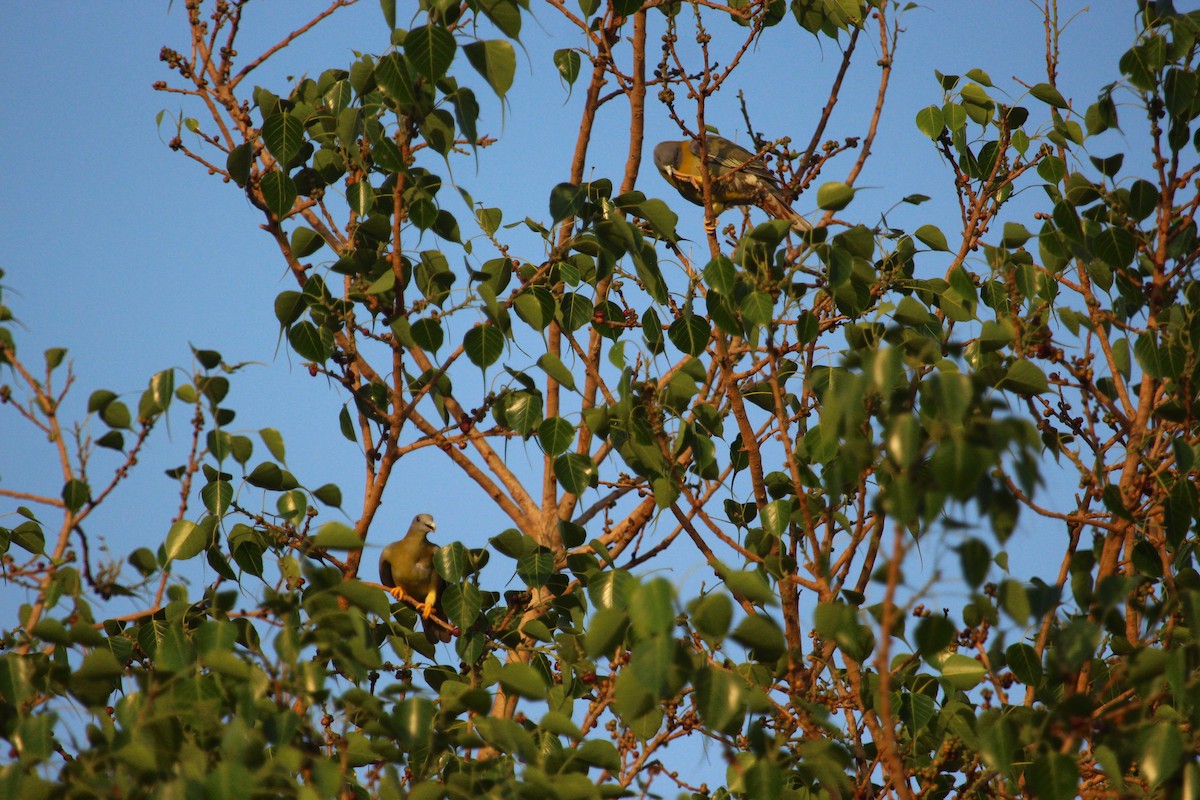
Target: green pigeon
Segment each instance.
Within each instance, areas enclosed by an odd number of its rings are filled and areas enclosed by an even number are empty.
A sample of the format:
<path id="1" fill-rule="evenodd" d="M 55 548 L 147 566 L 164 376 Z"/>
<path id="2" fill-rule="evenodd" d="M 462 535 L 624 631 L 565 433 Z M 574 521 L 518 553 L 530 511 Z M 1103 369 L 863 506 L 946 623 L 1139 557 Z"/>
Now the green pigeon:
<path id="1" fill-rule="evenodd" d="M 433 559 L 437 546 L 427 540 L 428 534 L 436 529 L 432 515 L 423 513 L 414 517 L 405 537 L 386 546 L 381 553 L 379 565 L 380 583 L 389 588 L 389 592 L 398 602 L 407 597 L 414 601 L 423 620 L 426 638 L 432 643 L 450 641 L 451 632 L 430 618 L 436 615 L 438 619 L 445 619 L 440 609 L 441 578 L 434 566 Z"/>
<path id="2" fill-rule="evenodd" d="M 788 221 L 795 232 L 811 230 L 811 224 L 791 208 L 776 178 L 755 154 L 720 136 L 708 135 L 707 140 L 709 169 L 712 181 L 711 188 L 714 211 L 718 215 L 731 205 L 755 205 L 774 217 Z M 654 163 L 662 175 L 686 200 L 703 206 L 703 190 L 699 142 L 694 140 L 660 142 L 654 149 Z"/>

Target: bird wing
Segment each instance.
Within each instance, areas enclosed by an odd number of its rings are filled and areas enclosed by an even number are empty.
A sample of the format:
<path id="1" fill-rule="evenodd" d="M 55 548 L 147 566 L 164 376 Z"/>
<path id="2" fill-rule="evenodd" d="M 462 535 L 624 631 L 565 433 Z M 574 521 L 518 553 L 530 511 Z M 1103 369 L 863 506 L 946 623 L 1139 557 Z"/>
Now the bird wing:
<path id="1" fill-rule="evenodd" d="M 385 547 L 380 555 L 379 564 L 379 570 L 380 582 L 385 586 L 389 588 L 395 587 L 396 583 L 393 574 L 391 560 L 393 550 L 398 543 L 395 542 Z"/>
<path id="2" fill-rule="evenodd" d="M 757 155 L 734 143 L 720 137 L 709 137 L 709 158 L 712 174 L 721 179 L 714 182 L 714 195 L 724 202 L 730 204 L 750 204 L 757 205 L 773 217 L 789 221 L 793 230 L 801 232 L 811 229 L 812 225 L 788 204 L 786 196 L 775 175 L 767 169 L 762 161 Z M 693 143 L 698 152 L 699 142 Z"/>
<path id="3" fill-rule="evenodd" d="M 764 180 L 773 187 L 778 187 L 775 175 L 766 168 L 762 160 L 754 153 L 722 137 L 708 136 L 708 160 L 712 174 L 717 177 L 740 173 L 753 175 Z M 699 141 L 694 141 L 689 144 L 698 157 L 699 151 Z"/>

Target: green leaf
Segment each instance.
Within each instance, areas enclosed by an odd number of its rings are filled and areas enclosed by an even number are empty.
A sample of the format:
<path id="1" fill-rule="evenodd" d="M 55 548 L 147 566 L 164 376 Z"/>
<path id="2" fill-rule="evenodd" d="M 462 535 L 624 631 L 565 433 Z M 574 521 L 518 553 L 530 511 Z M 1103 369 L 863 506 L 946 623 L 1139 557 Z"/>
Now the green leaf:
<path id="1" fill-rule="evenodd" d="M 1192 109 L 1196 108 L 1197 84 L 1197 75 L 1190 70 L 1173 68 L 1167 71 L 1163 83 L 1163 94 L 1167 109 L 1172 116 L 1183 117 L 1188 120 L 1195 116 Z"/>
<path id="2" fill-rule="evenodd" d="M 550 352 L 546 352 L 538 358 L 537 364 L 552 378 L 557 381 L 568 389 L 575 390 L 574 376 L 558 356 Z"/>
<path id="3" fill-rule="evenodd" d="M 344 405 L 339 412 L 338 420 L 340 432 L 345 439 L 353 443 L 357 443 L 354 422 L 351 418 L 348 406 Z"/>
<path id="4" fill-rule="evenodd" d="M 101 413 L 102 420 L 110 427 L 116 429 L 130 429 L 132 420 L 131 414 L 127 405 L 119 401 L 110 403 L 105 407 Z"/>
<path id="5" fill-rule="evenodd" d="M 398 703 L 394 714 L 399 733 L 398 740 L 399 744 L 410 752 L 419 748 L 424 748 L 432 735 L 433 731 L 433 722 L 436 712 L 434 705 L 430 700 L 422 697 L 409 697 Z"/>
<path id="6" fill-rule="evenodd" d="M 735 267 L 728 257 L 721 255 L 707 263 L 703 271 L 704 280 L 708 287 L 727 296 L 733 296 L 737 281 L 737 272 Z"/>
<path id="7" fill-rule="evenodd" d="M 471 361 L 478 366 L 485 369 L 495 363 L 504 352 L 505 337 L 496 326 L 480 324 L 468 331 L 463 341 L 464 348 Z"/>
<path id="8" fill-rule="evenodd" d="M 1036 687 L 1040 684 L 1043 676 L 1043 665 L 1035 649 L 1030 645 L 1023 643 L 1016 643 L 1009 646 L 1005 652 L 1006 661 L 1014 676 L 1025 685 Z"/>
<path id="9" fill-rule="evenodd" d="M 534 286 L 519 294 L 513 301 L 517 316 L 537 331 L 544 329 L 554 317 L 555 305 L 554 299 L 545 287 Z"/>
<path id="10" fill-rule="evenodd" d="M 1044 83 L 1039 83 L 1031 88 L 1030 93 L 1036 98 L 1054 107 L 1061 109 L 1068 109 L 1069 107 L 1066 101 L 1058 90 L 1050 84 Z"/>
<path id="11" fill-rule="evenodd" d="M 552 220 L 557 223 L 567 218 L 577 215 L 586 202 L 587 194 L 583 187 L 571 183 L 563 182 L 555 185 L 551 190 L 549 201 L 549 210 Z"/>
<path id="12" fill-rule="evenodd" d="M 288 339 L 294 351 L 302 357 L 316 363 L 322 363 L 330 357 L 332 349 L 322 332 L 311 323 L 307 321 L 302 321 L 291 328 L 288 332 Z"/>
<path id="13" fill-rule="evenodd" d="M 501 209 L 497 208 L 481 208 L 476 210 L 476 217 L 482 229 L 489 234 L 494 234 L 500 227 L 503 217 L 503 213 Z"/>
<path id="14" fill-rule="evenodd" d="M 303 312 L 306 306 L 303 293 L 292 291 L 284 291 L 277 296 L 274 303 L 275 316 L 282 326 L 286 328 L 295 322 Z"/>
<path id="15" fill-rule="evenodd" d="M 468 582 L 458 582 L 447 586 L 443 592 L 440 600 L 442 607 L 450 621 L 461 629 L 466 630 L 475 623 L 482 606 L 482 594 L 475 584 Z"/>
<path id="16" fill-rule="evenodd" d="M 73 512 L 77 511 L 85 505 L 90 498 L 90 488 L 86 482 L 76 479 L 70 479 L 63 487 L 61 495 L 65 505 L 69 512 Z"/>
<path id="17" fill-rule="evenodd" d="M 503 403 L 504 417 L 511 428 L 524 436 L 532 432 L 542 419 L 542 402 L 541 395 L 533 392 L 519 391 L 508 393 L 505 397 Z"/>
<path id="18" fill-rule="evenodd" d="M 584 763 L 615 773 L 620 770 L 620 756 L 615 746 L 609 741 L 598 739 L 594 739 L 583 742 L 575 752 L 575 757 Z M 579 796 L 590 795 L 590 791 Z M 592 790 L 596 787 L 587 787 Z"/>
<path id="19" fill-rule="evenodd" d="M 829 182 L 824 184 L 818 189 L 817 198 L 817 203 L 820 208 L 826 210 L 840 210 L 848 206 L 853 199 L 856 190 L 849 185 L 839 182 Z"/>
<path id="20" fill-rule="evenodd" d="M 1178 725 L 1174 722 L 1163 721 L 1153 725 L 1142 732 L 1137 738 L 1138 768 L 1152 789 L 1162 784 L 1169 779 L 1178 771 L 1184 756 L 1183 743 Z"/>
<path id="21" fill-rule="evenodd" d="M 743 318 L 748 326 L 755 326 L 762 327 L 771 323 L 773 316 L 773 302 L 771 297 L 768 293 L 761 291 L 753 291 L 746 295 L 742 300 L 739 307 Z"/>
<path id="22" fill-rule="evenodd" d="M 599 609 L 618 609 L 627 607 L 628 594 L 636 580 L 629 572 L 621 569 L 614 569 L 605 571 L 591 579 L 588 584 L 588 596 L 592 604 Z"/>
<path id="23" fill-rule="evenodd" d="M 981 682 L 986 675 L 986 669 L 980 662 L 967 656 L 955 653 L 947 656 L 938 666 L 943 677 L 948 680 L 954 688 L 965 691 L 972 689 Z"/>
<path id="24" fill-rule="evenodd" d="M 581 294 L 573 292 L 566 292 L 560 302 L 561 324 L 569 331 L 576 331 L 592 319 L 594 311 L 591 301 Z"/>
<path id="25" fill-rule="evenodd" d="M 511 662 L 506 664 L 500 669 L 499 676 L 500 684 L 505 690 L 529 699 L 540 700 L 545 699 L 547 687 L 541 675 L 535 668 L 528 664 L 519 662 Z"/>
<path id="26" fill-rule="evenodd" d="M 539 727 L 557 736 L 564 736 L 576 740 L 584 738 L 582 732 L 570 717 L 560 712 L 550 711 L 545 714 L 538 723 Z"/>
<path id="27" fill-rule="evenodd" d="M 946 252 L 950 251 L 945 235 L 936 226 L 927 224 L 920 227 L 914 232 L 914 236 L 919 240 L 934 250 Z"/>
<path id="28" fill-rule="evenodd" d="M 936 713 L 933 699 L 922 693 L 909 691 L 899 694 L 898 710 L 901 721 L 912 734 L 918 734 L 925 728 Z"/>
<path id="29" fill-rule="evenodd" d="M 124 451 L 124 437 L 119 431 L 109 431 L 96 439 L 96 445 L 119 451 Z"/>
<path id="30" fill-rule="evenodd" d="M 278 430 L 271 428 L 264 428 L 259 430 L 260 437 L 273 457 L 281 462 L 285 462 L 285 445 L 282 436 Z"/>
<path id="31" fill-rule="evenodd" d="M 1009 368 L 1004 377 L 996 386 L 1022 395 L 1039 394 L 1049 391 L 1049 386 L 1047 378 L 1040 368 L 1030 361 L 1022 359 L 1014 362 Z"/>
<path id="32" fill-rule="evenodd" d="M 400 53 L 391 53 L 381 58 L 375 70 L 375 78 L 377 83 L 386 95 L 402 107 L 416 106 L 417 96 L 410 75 L 408 62 Z"/>
<path id="33" fill-rule="evenodd" d="M 628 614 L 624 608 L 610 608 L 602 607 L 592 614 L 587 627 L 584 642 L 585 653 L 591 658 L 596 658 L 602 655 L 612 655 L 613 651 L 622 640 L 629 623 Z"/>
<path id="34" fill-rule="evenodd" d="M 675 617 L 673 602 L 674 593 L 670 583 L 665 578 L 653 578 L 635 587 L 631 599 L 631 607 L 637 609 L 637 613 L 632 616 L 633 627 L 638 636 L 644 638 L 669 633 L 673 626 Z"/>
<path id="35" fill-rule="evenodd" d="M 945 121 L 941 109 L 935 106 L 930 106 L 916 113 L 916 125 L 920 131 L 933 140 L 937 140 L 945 128 Z"/>
<path id="36" fill-rule="evenodd" d="M 517 0 L 481 0 L 479 8 L 496 26 L 503 33 L 514 40 L 519 39 L 522 20 L 521 15 L 521 6 L 528 6 L 524 3 L 518 4 Z"/>
<path id="37" fill-rule="evenodd" d="M 446 72 L 452 63 L 457 46 L 452 34 L 444 28 L 433 24 L 424 27 L 414 28 L 408 32 L 404 41 L 404 51 L 409 61 L 417 72 L 432 81 L 440 79 Z"/>
<path id="38" fill-rule="evenodd" d="M 1183 347 L 1174 343 L 1166 343 L 1160 346 L 1155 341 L 1155 335 L 1151 333 L 1144 333 L 1139 335 L 1134 345 L 1134 355 L 1140 367 L 1153 378 L 1174 378 L 1179 376 L 1184 369 L 1187 359 L 1187 354 Z"/>
<path id="39" fill-rule="evenodd" d="M 165 544 L 165 554 L 167 561 L 185 561 L 194 557 L 203 551 L 208 542 L 206 531 L 203 526 L 198 526 L 188 520 L 181 520 L 171 525 Z"/>
<path id="40" fill-rule="evenodd" d="M 745 686 L 741 680 L 723 669 L 712 665 L 698 672 L 695 681 L 695 690 L 694 703 L 704 724 L 712 730 L 726 734 L 733 734 L 741 727 L 744 716 L 744 704 Z"/>
<path id="41" fill-rule="evenodd" d="M 1038 165 L 1037 169 L 1038 175 L 1051 184 L 1058 184 L 1066 177 L 1067 173 L 1066 165 L 1064 161 L 1056 156 L 1046 156 Z"/>
<path id="42" fill-rule="evenodd" d="M 253 164 L 253 144 L 248 142 L 239 145 L 232 149 L 227 158 L 226 168 L 231 178 L 237 186 L 244 188 L 249 178 Z"/>
<path id="43" fill-rule="evenodd" d="M 464 51 L 470 63 L 485 79 L 499 98 L 503 99 L 512 84 L 516 66 L 515 52 L 511 44 L 504 40 L 475 41 L 464 46 Z"/>
<path id="44" fill-rule="evenodd" d="M 768 605 L 774 605 L 778 603 L 778 598 L 762 573 L 754 570 L 728 572 L 723 577 L 727 588 L 736 595 L 743 597 L 752 602 Z"/>
<path id="45" fill-rule="evenodd" d="M 434 565 L 442 579 L 447 583 L 457 583 L 462 581 L 468 573 L 469 557 L 467 549 L 459 542 L 454 542 L 449 545 L 438 548 L 434 555 Z"/>
<path id="46" fill-rule="evenodd" d="M 653 639 L 642 644 L 641 649 L 635 652 L 629 666 L 618 674 L 615 687 L 613 707 L 619 716 L 628 723 L 649 713 L 655 706 L 667 668 L 665 645 L 669 647 L 669 643 L 661 639 Z"/>
<path id="47" fill-rule="evenodd" d="M 575 428 L 570 422 L 561 417 L 552 417 L 544 420 L 538 427 L 538 438 L 543 450 L 549 455 L 556 456 L 565 452 L 570 446 L 574 438 Z"/>
<path id="48" fill-rule="evenodd" d="M 753 615 L 745 618 L 733 632 L 732 638 L 752 650 L 752 657 L 763 663 L 771 663 L 780 658 L 786 650 L 786 646 L 783 634 L 774 621 L 763 615 Z"/>
<path id="49" fill-rule="evenodd" d="M 124 670 L 112 652 L 106 648 L 94 649 L 84 657 L 78 668 L 70 674 L 69 683 L 71 694 L 88 706 L 102 706 L 107 704 L 107 700 L 111 693 L 118 688 Z"/>
<path id="50" fill-rule="evenodd" d="M 866 659 L 874 648 L 874 638 L 869 628 L 858 622 L 858 609 L 843 602 L 819 603 L 814 614 L 814 624 L 817 631 L 822 637 L 834 641 L 845 653 L 848 657 L 861 662 Z"/>
<path id="51" fill-rule="evenodd" d="M 954 640 L 956 633 L 955 625 L 943 614 L 934 614 L 922 619 L 916 627 L 915 635 L 918 651 L 921 655 L 927 658 L 946 649 Z"/>
<path id="52" fill-rule="evenodd" d="M 556 458 L 554 462 L 554 472 L 556 477 L 565 489 L 572 494 L 581 495 L 587 489 L 595 484 L 598 478 L 598 467 L 589 455 L 577 453 L 567 453 Z"/>
<path id="53" fill-rule="evenodd" d="M 697 602 L 691 610 L 691 620 L 696 629 L 704 635 L 716 639 L 724 637 L 728 632 L 733 617 L 733 605 L 728 595 L 719 592 L 709 594 Z"/>
<path id="54" fill-rule="evenodd" d="M 641 242 L 640 246 L 630 250 L 630 255 L 634 263 L 636 272 L 639 279 L 649 295 L 657 302 L 661 304 L 666 304 L 668 295 L 667 287 L 657 260 L 657 252 L 649 242 Z M 674 225 L 674 219 L 670 225 L 672 234 L 663 238 L 676 239 L 673 233 Z M 650 204 L 649 200 L 646 205 Z"/>
<path id="55" fill-rule="evenodd" d="M 554 575 L 554 554 L 549 550 L 536 545 L 534 548 L 521 554 L 517 560 L 517 574 L 529 587 L 534 588 L 542 586 Z"/>
<path id="56" fill-rule="evenodd" d="M 763 528 L 768 534 L 777 538 L 782 537 L 788 526 L 793 508 L 793 502 L 791 498 L 782 498 L 766 504 L 761 510 L 761 520 Z"/>
<path id="57" fill-rule="evenodd" d="M 1000 584 L 999 598 L 1001 605 L 1007 614 L 1017 623 L 1022 626 L 1027 623 L 1031 610 L 1031 606 L 1028 593 L 1021 582 L 1011 579 L 1006 579 Z"/>
<path id="58" fill-rule="evenodd" d="M 1106 158 L 1100 158 L 1089 155 L 1089 159 L 1093 165 L 1099 172 L 1107 177 L 1112 178 L 1116 177 L 1122 167 L 1125 155 L 1124 153 L 1118 153 L 1114 155 Z"/>
<path id="59" fill-rule="evenodd" d="M 1060 753 L 1051 753 L 1037 759 L 1025 769 L 1025 777 L 1034 796 L 1041 800 L 1072 800 L 1076 797 L 1079 780 L 1078 767 L 1073 757 Z"/>
<path id="60" fill-rule="evenodd" d="M 668 327 L 668 337 L 679 350 L 691 356 L 699 356 L 704 352 L 712 333 L 708 323 L 700 316 L 690 313 L 684 313 Z"/>
<path id="61" fill-rule="evenodd" d="M 247 482 L 255 487 L 278 491 L 284 491 L 296 488 L 295 480 L 275 463 L 271 462 L 262 462 L 254 468 L 247 477 Z"/>
<path id="62" fill-rule="evenodd" d="M 87 407 L 88 414 L 102 411 L 117 398 L 116 394 L 107 390 L 95 390 L 89 397 Z"/>
<path id="63" fill-rule="evenodd" d="M 341 522 L 332 521 L 322 524 L 312 542 L 312 547 L 329 550 L 354 550 L 361 549 L 363 545 L 362 540 L 352 528 Z"/>
<path id="64" fill-rule="evenodd" d="M 263 176 L 260 187 L 264 202 L 269 210 L 277 217 L 285 217 L 292 209 L 298 196 L 298 191 L 294 181 L 280 170 L 276 169 Z"/>
<path id="65" fill-rule="evenodd" d="M 303 139 L 303 125 L 300 119 L 287 111 L 270 115 L 264 120 L 261 131 L 263 141 L 269 151 L 285 171 L 299 152 Z"/>
<path id="66" fill-rule="evenodd" d="M 347 202 L 354 213 L 361 217 L 367 216 L 372 210 L 375 200 L 375 193 L 369 181 L 366 178 L 359 180 L 347 187 L 346 194 Z"/>
<path id="67" fill-rule="evenodd" d="M 201 497 L 207 510 L 215 516 L 219 517 L 224 515 L 232 502 L 233 496 L 233 487 L 228 481 L 216 480 L 205 485 L 201 490 Z"/>
<path id="68" fill-rule="evenodd" d="M 1030 239 L 1032 235 L 1024 226 L 1019 223 L 1013 222 L 1005 222 L 1003 230 L 1003 237 L 1002 244 L 1008 248 L 1016 248 L 1022 246 Z"/>
<path id="69" fill-rule="evenodd" d="M 40 555 L 44 553 L 45 545 L 45 536 L 37 522 L 31 520 L 25 522 L 8 532 L 8 539 L 15 545 L 35 555 Z M 0 534 L 3 534 L 3 529 L 0 529 Z"/>
<path id="70" fill-rule="evenodd" d="M 1130 232 L 1122 228 L 1109 227 L 1104 230 L 1094 239 L 1093 243 L 1097 256 L 1110 266 L 1117 269 L 1121 269 L 1128 266 L 1133 260 L 1137 252 L 1137 241 Z"/>
<path id="71" fill-rule="evenodd" d="M 436 353 L 442 345 L 444 340 L 444 333 L 440 320 L 432 318 L 422 318 L 411 324 L 410 331 L 413 344 L 427 351 Z"/>
<path id="72" fill-rule="evenodd" d="M 368 611 L 383 619 L 387 619 L 390 614 L 390 605 L 388 595 L 374 587 L 370 587 L 357 580 L 347 580 L 336 585 L 335 590 L 338 595 L 344 598 L 355 607 Z"/>

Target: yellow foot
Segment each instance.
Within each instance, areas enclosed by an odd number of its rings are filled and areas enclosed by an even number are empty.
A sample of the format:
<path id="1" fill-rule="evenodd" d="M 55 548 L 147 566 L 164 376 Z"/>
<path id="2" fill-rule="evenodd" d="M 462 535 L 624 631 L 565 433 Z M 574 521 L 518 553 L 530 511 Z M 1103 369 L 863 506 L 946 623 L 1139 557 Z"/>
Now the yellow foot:
<path id="1" fill-rule="evenodd" d="M 403 602 L 406 596 L 405 593 L 401 587 L 393 587 L 387 590 L 390 595 L 398 602 Z"/>

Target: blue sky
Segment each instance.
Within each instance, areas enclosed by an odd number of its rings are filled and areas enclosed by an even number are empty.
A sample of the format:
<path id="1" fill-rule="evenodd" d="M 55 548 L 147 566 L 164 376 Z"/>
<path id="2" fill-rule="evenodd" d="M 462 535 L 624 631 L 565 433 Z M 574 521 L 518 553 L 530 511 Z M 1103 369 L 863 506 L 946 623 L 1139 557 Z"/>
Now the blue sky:
<path id="1" fill-rule="evenodd" d="M 186 48 L 183 3 L 6 3 L 0 9 L 0 68 L 8 78 L 3 84 L 0 219 L 6 301 L 24 326 L 17 336 L 26 359 L 49 346 L 69 347 L 78 379 L 69 408 L 80 409 L 95 387 L 139 393 L 151 372 L 189 364 L 188 344 L 220 350 L 229 362 L 261 362 L 238 380 L 232 400 L 245 429 L 273 425 L 284 433 L 293 467 L 315 485 L 333 479 L 352 498 L 362 485 L 352 448 L 341 448 L 335 421 L 341 398 L 309 378 L 277 341 L 271 303 L 276 292 L 293 287 L 245 198 L 167 147 L 180 98 L 150 90 L 154 81 L 170 77 L 158 57 L 161 45 Z M 953 208 L 948 173 L 912 121 L 919 108 L 942 101 L 933 70 L 956 74 L 981 66 L 1001 89 L 1020 94 L 1009 76 L 1043 81 L 1039 12 L 1032 3 L 955 0 L 925 5 L 908 12 L 876 155 L 858 185 L 877 187 L 859 196 L 873 208 L 888 208 L 905 193 L 931 194 L 936 202 L 899 210 L 891 219 L 901 225 L 943 221 Z M 501 138 L 472 175 L 471 164 L 456 164 L 456 177 L 479 199 L 506 209 L 506 220 L 544 216 L 549 188 L 566 177 L 583 90 L 568 95 L 553 78 L 550 53 L 577 41 L 549 9 L 533 3 L 538 25 L 527 21 L 509 108 L 485 100 L 481 129 Z M 708 117 L 730 138 L 744 138 L 734 90 L 744 89 L 755 124 L 770 135 L 807 139 L 839 56 L 833 44 L 802 35 L 768 36 Z M 1091 102 L 1100 86 L 1114 79 L 1115 54 L 1132 39 L 1134 10 L 1125 4 L 1066 2 L 1060 16 L 1073 21 L 1064 37 L 1062 92 L 1081 106 Z M 387 35 L 376 3 L 365 0 L 296 43 L 254 78 L 283 94 L 283 77 L 351 63 L 353 50 L 383 52 Z M 154 455 L 180 452 L 187 420 L 172 419 L 173 442 L 159 437 L 130 490 L 137 513 L 106 533 L 114 543 L 160 535 L 171 508 Z M 0 415 L 0 482 L 10 485 L 58 475 L 46 449 L 9 415 Z M 860 135 L 875 90 L 873 36 L 867 36 L 828 136 Z M 252 3 L 241 47 L 243 54 L 276 39 L 318 2 Z M 626 122 L 615 102 L 602 111 L 588 176 L 620 178 Z M 439 464 L 404 475 L 413 494 L 430 497 L 458 481 Z M 448 505 L 440 514 L 445 531 L 479 531 L 481 505 Z M 648 102 L 647 158 L 654 141 L 678 136 L 655 100 Z M 653 168 L 644 168 L 638 187 L 652 196 L 672 197 Z M 682 230 L 698 230 L 700 210 L 682 203 Z M 798 210 L 812 213 L 816 202 L 802 196 Z M 837 165 L 822 178 L 840 178 Z"/>
<path id="2" fill-rule="evenodd" d="M 257 362 L 237 379 L 230 403 L 239 413 L 234 429 L 279 428 L 288 444 L 288 465 L 306 484 L 339 483 L 352 514 L 363 486 L 357 451 L 337 433 L 342 396 L 308 374 L 278 341 L 272 303 L 277 292 L 295 287 L 243 196 L 166 146 L 181 108 L 179 97 L 152 91 L 153 82 L 171 78 L 158 56 L 161 47 L 187 48 L 183 2 L 72 3 L 53 1 L 0 4 L 0 142 L 0 237 L 5 301 L 22 323 L 16 335 L 22 356 L 36 366 L 45 347 L 67 346 L 78 378 L 67 412 L 81 413 L 91 390 L 110 387 L 134 404 L 150 374 L 170 366 L 190 367 L 189 344 L 221 351 L 228 362 Z M 900 209 L 889 221 L 907 227 L 933 222 L 950 232 L 957 217 L 948 170 L 912 121 L 919 108 L 943 102 L 934 74 L 981 68 L 1014 100 L 1025 91 L 1011 80 L 1045 81 L 1039 9 L 1033 3 L 989 0 L 936 0 L 908 11 L 876 154 L 858 185 L 871 187 L 851 209 L 869 226 L 904 194 L 934 196 L 933 203 Z M 507 222 L 527 215 L 545 219 L 549 189 L 566 178 L 579 120 L 582 84 L 569 96 L 552 74 L 551 52 L 578 42 L 550 8 L 532 0 L 537 22 L 525 21 L 516 79 L 506 110 L 486 100 L 480 129 L 501 139 L 474 164 L 456 162 L 455 178 L 485 204 L 504 207 Z M 832 43 L 799 34 L 768 34 L 709 114 L 726 137 L 744 139 L 735 90 L 743 88 L 755 125 L 771 136 L 807 141 L 840 56 Z M 474 547 L 509 525 L 491 504 L 435 453 L 405 460 L 388 493 L 384 517 L 400 532 L 417 511 L 435 511 L 442 543 L 456 538 Z M 107 539 L 115 556 L 164 537 L 179 501 L 162 470 L 181 463 L 189 434 L 187 412 L 176 412 L 154 441 L 125 489 L 90 522 L 89 534 Z M 1115 62 L 1136 31 L 1133 3 L 1063 1 L 1061 92 L 1083 110 L 1116 75 Z M 284 77 L 350 65 L 354 50 L 383 53 L 388 38 L 377 3 L 365 0 L 296 43 L 254 80 L 286 95 Z M 0 408 L 0 487 L 57 495 L 61 477 L 48 444 Z M 875 34 L 866 37 L 827 137 L 861 136 L 875 91 Z M 276 40 L 323 2 L 269 0 L 250 4 L 241 52 Z M 648 101 L 647 146 L 639 188 L 676 206 L 684 233 L 700 243 L 701 210 L 675 200 L 647 160 L 655 141 L 678 137 L 656 100 Z M 589 165 L 589 177 L 621 178 L 627 124 L 615 103 L 602 111 Z M 1134 109 L 1124 107 L 1124 134 L 1109 134 L 1094 154 L 1104 156 L 1137 142 L 1145 129 Z M 1051 529 L 1017 533 L 1027 554 L 1056 563 L 1059 549 Z M 0 496 L 0 525 L 12 526 L 15 502 Z M 841 179 L 851 157 L 826 170 L 823 180 Z M 802 196 L 796 208 L 810 214 L 816 201 Z M 100 456 L 93 467 L 102 475 L 111 459 Z"/>

